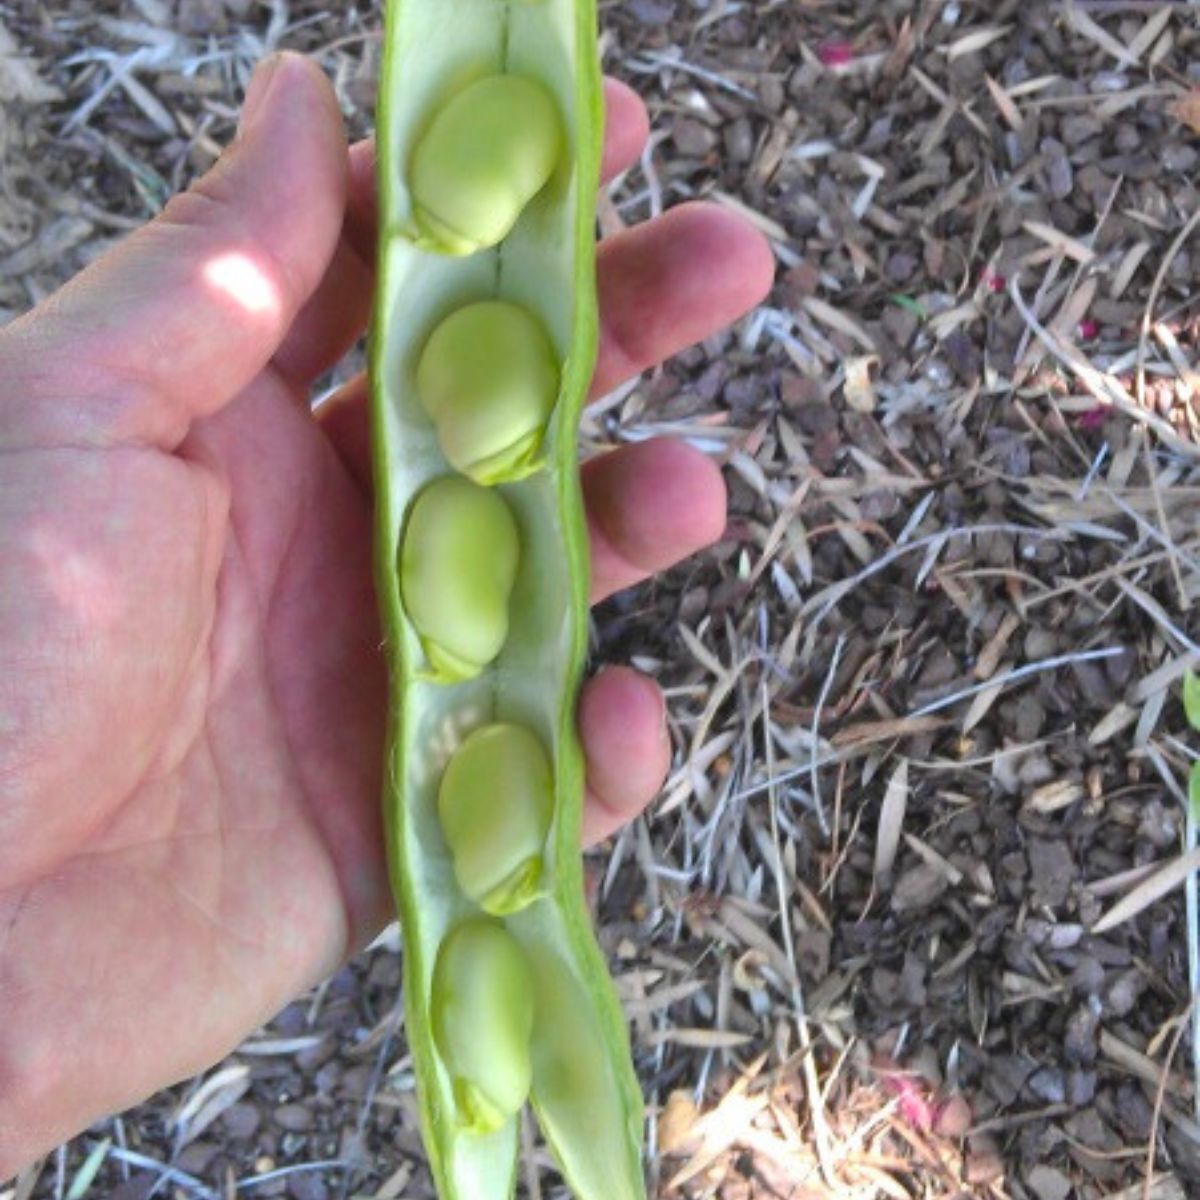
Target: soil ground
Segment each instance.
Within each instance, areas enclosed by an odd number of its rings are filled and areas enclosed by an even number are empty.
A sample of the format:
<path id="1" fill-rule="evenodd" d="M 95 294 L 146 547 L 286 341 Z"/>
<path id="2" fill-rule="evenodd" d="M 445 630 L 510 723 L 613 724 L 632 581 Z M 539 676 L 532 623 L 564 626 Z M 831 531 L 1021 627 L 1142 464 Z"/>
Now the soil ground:
<path id="1" fill-rule="evenodd" d="M 595 662 L 633 661 L 668 687 L 676 752 L 672 777 L 651 814 L 593 856 L 594 909 L 630 1018 L 649 1114 L 651 1180 L 664 1197 L 1174 1199 L 1200 1194 L 1200 1140 L 1190 1027 L 1195 939 L 1180 886 L 1164 893 L 1154 872 L 1196 844 L 1183 790 L 1195 748 L 1178 697 L 1183 670 L 1200 655 L 1200 187 L 1200 19 L 1194 6 L 1164 2 L 965 0 L 615 0 L 601 4 L 605 66 L 642 90 L 655 130 L 645 160 L 605 193 L 601 223 L 610 231 L 697 196 L 745 211 L 772 237 L 781 270 L 766 307 L 595 408 L 585 426 L 587 453 L 664 432 L 691 439 L 727 467 L 730 525 L 716 549 L 596 612 Z M 335 82 L 352 132 L 369 131 L 379 56 L 378 6 L 321 7 L 306 0 L 8 0 L 0 5 L 0 322 L 19 314 L 155 212 L 227 144 L 251 65 L 277 45 L 314 53 Z M 223 1064 L 64 1146 L 0 1197 L 252 1196 L 418 1198 L 430 1195 L 397 1001 L 401 968 L 394 934 L 285 1011 Z M 530 1131 L 521 1186 L 529 1196 L 562 1194 L 551 1164 Z"/>

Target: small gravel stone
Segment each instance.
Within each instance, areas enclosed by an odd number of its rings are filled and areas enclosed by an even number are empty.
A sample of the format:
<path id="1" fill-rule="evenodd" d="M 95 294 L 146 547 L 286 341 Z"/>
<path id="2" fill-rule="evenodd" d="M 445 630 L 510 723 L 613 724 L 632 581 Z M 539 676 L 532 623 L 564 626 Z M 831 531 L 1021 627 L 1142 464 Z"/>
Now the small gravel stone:
<path id="1" fill-rule="evenodd" d="M 329 1187 L 320 1172 L 309 1171 L 295 1174 L 290 1178 L 289 1187 L 290 1196 L 295 1200 L 328 1200 L 331 1193 Z"/>
<path id="2" fill-rule="evenodd" d="M 1059 129 L 1063 141 L 1069 146 L 1074 147 L 1100 134 L 1104 128 L 1103 122 L 1089 114 L 1080 114 L 1066 117 L 1061 123 Z"/>
<path id="3" fill-rule="evenodd" d="M 273 1118 L 276 1124 L 286 1131 L 295 1132 L 304 1132 L 312 1128 L 313 1122 L 313 1114 L 311 1109 L 304 1105 L 295 1103 L 278 1106 L 273 1113 Z"/>
<path id="4" fill-rule="evenodd" d="M 204 1140 L 197 1140 L 184 1147 L 174 1164 L 181 1170 L 193 1175 L 202 1175 L 206 1173 L 213 1162 L 221 1152 L 221 1147 L 216 1143 Z"/>
<path id="5" fill-rule="evenodd" d="M 227 1109 L 221 1116 L 221 1123 L 230 1138 L 235 1141 L 252 1139 L 261 1125 L 261 1113 L 256 1105 L 240 1101 Z"/>
<path id="6" fill-rule="evenodd" d="M 1166 169 L 1183 173 L 1190 173 L 1194 171 L 1200 158 L 1200 154 L 1194 146 L 1183 143 L 1174 143 L 1165 149 L 1162 160 L 1163 165 Z"/>
<path id="7" fill-rule="evenodd" d="M 704 158 L 714 150 L 718 141 L 718 136 L 709 126 L 693 118 L 679 117 L 672 126 L 672 139 L 678 152 L 685 157 L 694 158 Z"/>
<path id="8" fill-rule="evenodd" d="M 1070 1178 L 1056 1168 L 1045 1165 L 1038 1165 L 1030 1169 L 1025 1177 L 1026 1185 L 1034 1194 L 1038 1200 L 1067 1200 L 1073 1190 Z"/>

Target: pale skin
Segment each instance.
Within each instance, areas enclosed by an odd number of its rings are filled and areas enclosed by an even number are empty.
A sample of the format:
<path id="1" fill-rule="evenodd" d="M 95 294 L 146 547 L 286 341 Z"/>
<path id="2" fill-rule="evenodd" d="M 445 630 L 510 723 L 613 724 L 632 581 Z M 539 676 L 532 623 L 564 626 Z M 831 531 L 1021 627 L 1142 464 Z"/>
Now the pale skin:
<path id="1" fill-rule="evenodd" d="M 0 1180 L 96 1120 L 208 1066 L 365 943 L 391 916 L 379 821 L 386 677 L 371 579 L 372 509 L 365 385 L 359 380 L 312 414 L 310 384 L 358 338 L 368 317 L 374 232 L 373 149 L 348 147 L 335 99 L 319 70 L 297 56 L 278 56 L 255 74 L 238 138 L 206 179 L 45 304 L 0 333 L 0 1135 Z M 759 235 L 726 212 L 695 204 L 606 241 L 598 265 L 603 327 L 595 396 L 726 324 L 760 301 L 771 283 L 772 257 Z M 639 581 L 716 539 L 724 524 L 724 491 L 718 469 L 688 446 L 657 440 L 617 451 L 585 467 L 595 601 Z M 661 694 L 651 681 L 617 666 L 589 681 L 578 709 L 589 774 L 585 834 L 594 843 L 637 814 L 659 788 L 669 760 Z M 636 159 L 646 136 L 646 112 L 631 91 L 608 84 L 605 171 L 609 177 Z"/>

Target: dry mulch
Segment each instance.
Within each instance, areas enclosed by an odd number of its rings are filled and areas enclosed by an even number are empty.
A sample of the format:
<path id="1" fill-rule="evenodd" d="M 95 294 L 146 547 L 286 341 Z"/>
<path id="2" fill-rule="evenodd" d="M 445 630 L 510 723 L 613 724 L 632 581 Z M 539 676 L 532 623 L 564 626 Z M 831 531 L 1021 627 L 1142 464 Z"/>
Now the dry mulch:
<path id="1" fill-rule="evenodd" d="M 648 97 L 656 128 L 650 152 L 605 195 L 601 221 L 610 231 L 693 197 L 744 210 L 773 238 L 781 273 L 769 304 L 742 323 L 597 406 L 584 429 L 589 452 L 661 433 L 687 437 L 727 465 L 732 519 L 719 547 L 597 612 L 596 661 L 631 659 L 668 687 L 677 754 L 661 803 L 594 860 L 595 910 L 629 1013 L 650 1113 L 651 1173 L 663 1196 L 1178 1200 L 1200 1192 L 1200 1139 L 1190 1023 L 1194 978 L 1183 888 L 1159 896 L 1155 872 L 1196 846 L 1182 788 L 1194 749 L 1177 696 L 1184 667 L 1200 658 L 1200 269 L 1200 29 L 1182 4 L 757 0 L 625 0 L 602 4 L 604 62 Z M 378 58 L 377 6 L 331 14 L 305 1 L 138 0 L 97 5 L 21 1 L 0 6 L 0 319 L 22 311 L 152 212 L 220 153 L 252 62 L 278 44 L 314 52 L 334 77 L 352 130 L 368 130 Z M 89 1195 L 249 1195 L 415 1197 L 429 1195 L 398 1011 L 398 947 L 386 938 L 207 1075 L 79 1138 L 18 1187 L 19 1196 L 64 1196 L 95 1165 Z M 531 1144 L 525 1181 L 557 1195 L 549 1160 Z"/>

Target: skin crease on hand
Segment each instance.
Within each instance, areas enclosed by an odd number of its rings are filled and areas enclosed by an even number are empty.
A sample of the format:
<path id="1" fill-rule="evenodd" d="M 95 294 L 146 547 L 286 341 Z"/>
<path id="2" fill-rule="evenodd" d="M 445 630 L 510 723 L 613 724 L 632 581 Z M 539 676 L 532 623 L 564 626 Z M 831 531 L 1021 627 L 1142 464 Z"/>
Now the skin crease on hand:
<path id="1" fill-rule="evenodd" d="M 369 938 L 391 914 L 379 825 L 385 679 L 371 579 L 371 513 L 365 385 L 357 380 L 312 414 L 309 385 L 358 338 L 368 317 L 375 216 L 370 146 L 348 148 L 334 95 L 316 66 L 290 54 L 267 61 L 253 79 L 238 137 L 210 174 L 151 223 L 29 315 L 0 331 L 0 992 L 0 1180 L 95 1120 L 210 1065 Z M 603 331 L 596 395 L 733 320 L 763 298 L 773 276 L 770 252 L 758 234 L 727 212 L 692 204 L 606 241 L 598 265 Z M 655 441 L 621 449 L 584 467 L 596 599 L 643 579 L 719 536 L 725 495 L 718 469 L 686 445 Z M 591 680 L 579 705 L 589 772 L 586 836 L 598 840 L 640 811 L 660 785 L 668 760 L 662 696 L 650 681 L 617 666 Z M 626 87 L 607 86 L 607 175 L 634 162 L 647 133 L 645 109 Z"/>

